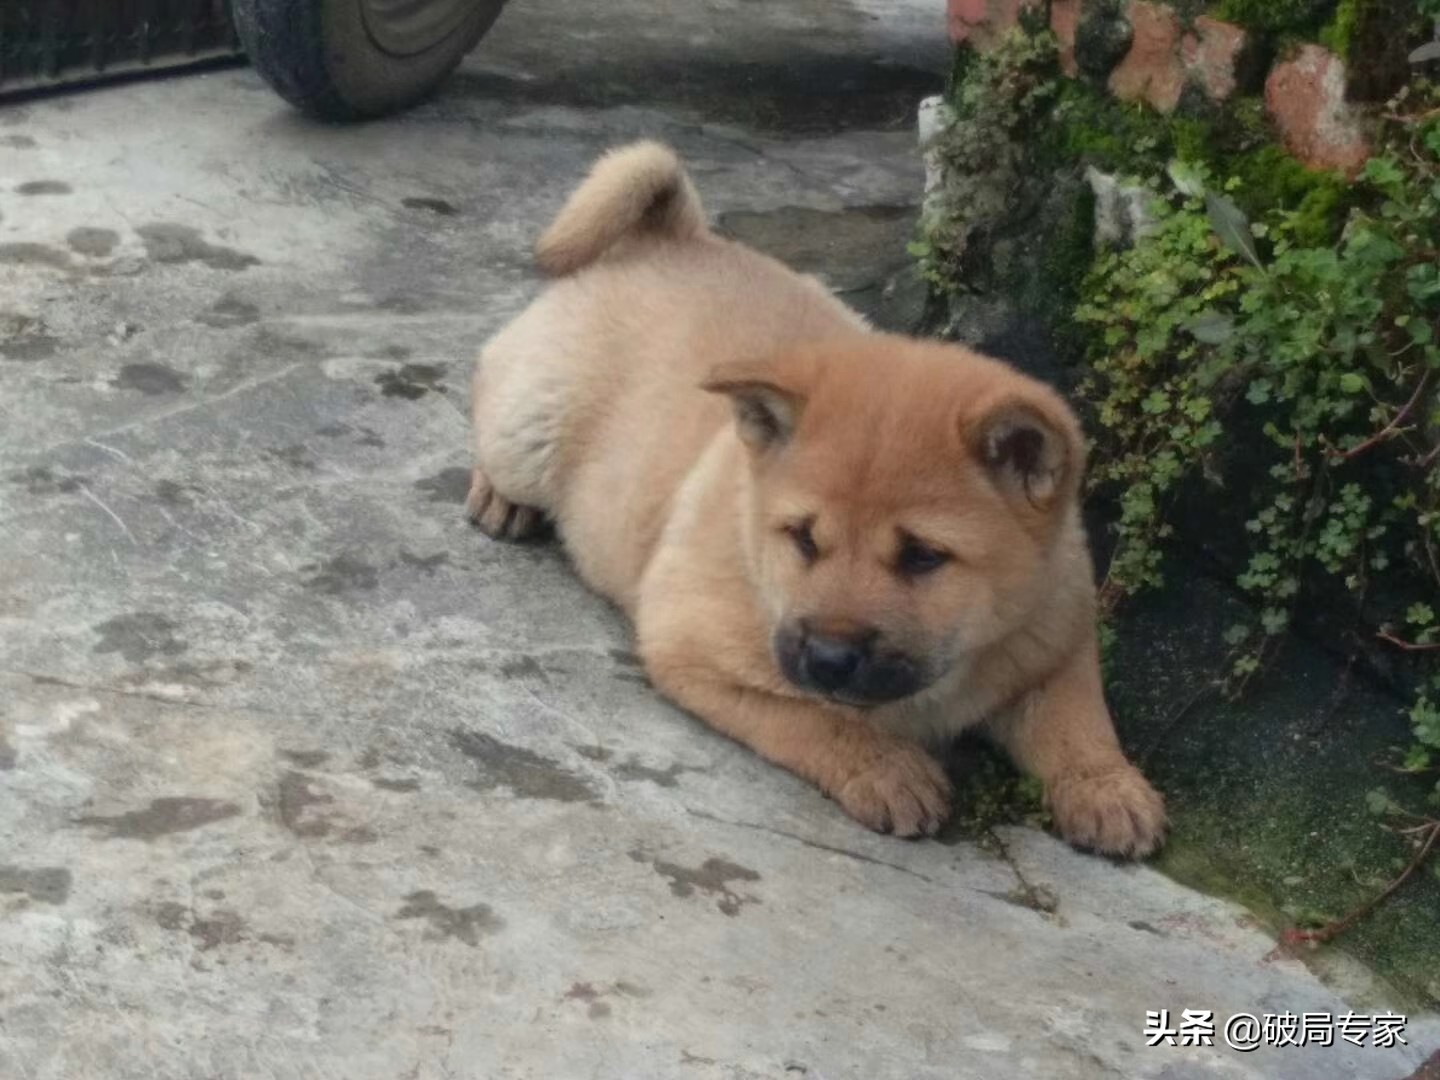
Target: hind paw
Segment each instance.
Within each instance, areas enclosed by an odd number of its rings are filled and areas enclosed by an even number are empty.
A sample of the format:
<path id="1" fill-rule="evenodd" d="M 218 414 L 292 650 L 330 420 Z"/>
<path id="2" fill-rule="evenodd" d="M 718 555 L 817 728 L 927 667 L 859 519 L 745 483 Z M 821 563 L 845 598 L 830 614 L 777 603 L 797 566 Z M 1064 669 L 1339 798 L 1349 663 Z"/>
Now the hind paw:
<path id="1" fill-rule="evenodd" d="M 466 512 L 469 519 L 489 537 L 499 540 L 517 541 L 533 538 L 541 533 L 545 524 L 544 516 L 538 509 L 513 503 L 495 491 L 484 471 L 477 466 L 472 473 L 472 482 L 466 501 Z"/>

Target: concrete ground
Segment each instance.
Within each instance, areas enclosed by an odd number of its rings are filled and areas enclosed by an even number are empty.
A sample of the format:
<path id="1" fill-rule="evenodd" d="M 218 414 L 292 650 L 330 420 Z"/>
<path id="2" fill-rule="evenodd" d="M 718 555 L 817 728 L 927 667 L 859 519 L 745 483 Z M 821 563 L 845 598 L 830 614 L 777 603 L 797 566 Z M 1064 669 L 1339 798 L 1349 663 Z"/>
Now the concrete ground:
<path id="1" fill-rule="evenodd" d="M 1368 1012 L 1385 1007 L 1359 976 L 1347 980 L 1350 1003 L 1275 948 L 1244 911 L 1183 889 L 1150 870 L 1088 858 L 1031 829 L 1002 830 L 998 854 L 966 844 L 906 843 L 864 833 L 815 792 L 666 706 L 646 687 L 616 614 L 577 585 L 555 549 L 495 546 L 462 522 L 469 357 L 537 288 L 526 254 L 537 231 L 600 148 L 643 134 L 669 139 L 687 155 L 712 210 L 756 243 L 781 236 L 797 259 L 858 298 L 882 296 L 922 182 L 911 133 L 914 106 L 947 64 L 939 0 L 622 0 L 587 6 L 518 0 L 438 100 L 394 121 L 334 130 L 300 121 L 244 69 L 0 107 L 0 1077 L 36 1080 L 252 1078 L 1017 1078 L 1401 1078 L 1440 1043 L 1440 1025 L 1412 1017 L 1406 1047 L 1231 1050 L 1144 1045 L 1145 1011 Z"/>

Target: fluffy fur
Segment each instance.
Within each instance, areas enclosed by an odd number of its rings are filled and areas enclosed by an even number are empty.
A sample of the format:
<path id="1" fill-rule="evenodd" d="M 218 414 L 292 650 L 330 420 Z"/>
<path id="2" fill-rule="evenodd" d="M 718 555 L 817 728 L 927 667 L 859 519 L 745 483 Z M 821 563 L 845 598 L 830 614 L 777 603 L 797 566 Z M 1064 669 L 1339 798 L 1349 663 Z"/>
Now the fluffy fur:
<path id="1" fill-rule="evenodd" d="M 907 835 L 933 832 L 949 813 L 950 784 L 926 747 L 979 723 L 1043 784 L 1057 827 L 1070 841 L 1108 853 L 1143 856 L 1159 846 L 1165 827 L 1164 803 L 1119 749 L 1099 679 L 1092 575 L 1077 504 L 1085 444 L 1066 402 L 1040 383 L 963 348 L 878 334 L 813 280 L 709 231 L 697 195 L 672 151 L 642 142 L 602 157 L 538 245 L 539 265 L 556 278 L 539 299 L 485 346 L 473 384 L 476 464 L 468 511 L 487 534 L 518 540 L 552 520 L 582 578 L 632 618 L 646 672 L 663 693 L 711 725 L 815 783 L 867 827 Z"/>

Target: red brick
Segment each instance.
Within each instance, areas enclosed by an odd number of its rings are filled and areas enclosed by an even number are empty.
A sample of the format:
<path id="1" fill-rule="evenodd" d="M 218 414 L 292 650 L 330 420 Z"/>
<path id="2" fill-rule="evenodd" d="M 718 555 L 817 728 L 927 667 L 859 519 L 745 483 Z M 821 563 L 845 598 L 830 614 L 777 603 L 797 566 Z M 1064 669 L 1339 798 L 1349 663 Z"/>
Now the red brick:
<path id="1" fill-rule="evenodd" d="M 1075 57 L 1075 40 L 1082 12 L 1082 0 L 1051 0 L 1050 27 L 1058 40 L 1060 66 L 1066 76 L 1075 77 L 1079 72 Z"/>
<path id="2" fill-rule="evenodd" d="M 1344 63 L 1337 57 L 1319 45 L 1306 45 L 1292 58 L 1276 64 L 1266 81 L 1265 96 L 1267 110 L 1275 122 L 1289 151 L 1310 167 L 1334 169 L 1353 176 L 1362 168 L 1370 153 L 1370 145 L 1358 112 L 1345 101 L 1346 77 Z"/>
<path id="3" fill-rule="evenodd" d="M 1181 24 L 1178 15 L 1167 5 L 1139 0 L 1131 0 L 1125 13 L 1134 31 L 1130 51 L 1110 75 L 1109 86 L 1114 96 L 1127 101 L 1145 101 L 1162 112 L 1172 112 L 1179 101 L 1186 82 L 1186 70 L 1180 54 Z"/>
<path id="4" fill-rule="evenodd" d="M 968 42 L 983 51 L 995 45 L 1018 22 L 1020 10 L 1035 4 L 1038 0 L 948 0 L 948 23 L 951 40 L 956 43 Z"/>
<path id="5" fill-rule="evenodd" d="M 1224 101 L 1234 93 L 1237 84 L 1236 69 L 1246 45 L 1246 33 L 1241 27 L 1205 16 L 1195 19 L 1193 33 L 1187 34 L 1182 44 L 1182 54 L 1189 78 L 1202 87 L 1211 101 Z"/>

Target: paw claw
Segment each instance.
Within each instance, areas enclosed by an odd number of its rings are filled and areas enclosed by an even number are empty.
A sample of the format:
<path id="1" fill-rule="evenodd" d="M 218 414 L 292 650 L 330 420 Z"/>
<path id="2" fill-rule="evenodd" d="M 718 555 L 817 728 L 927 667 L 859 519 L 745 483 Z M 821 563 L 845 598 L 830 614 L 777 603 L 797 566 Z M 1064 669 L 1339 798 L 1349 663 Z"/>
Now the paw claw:
<path id="1" fill-rule="evenodd" d="M 920 748 L 903 744 L 887 750 L 868 766 L 846 781 L 835 794 L 836 801 L 855 819 L 877 832 L 904 837 L 935 834 L 950 814 L 950 783 L 938 763 Z"/>

